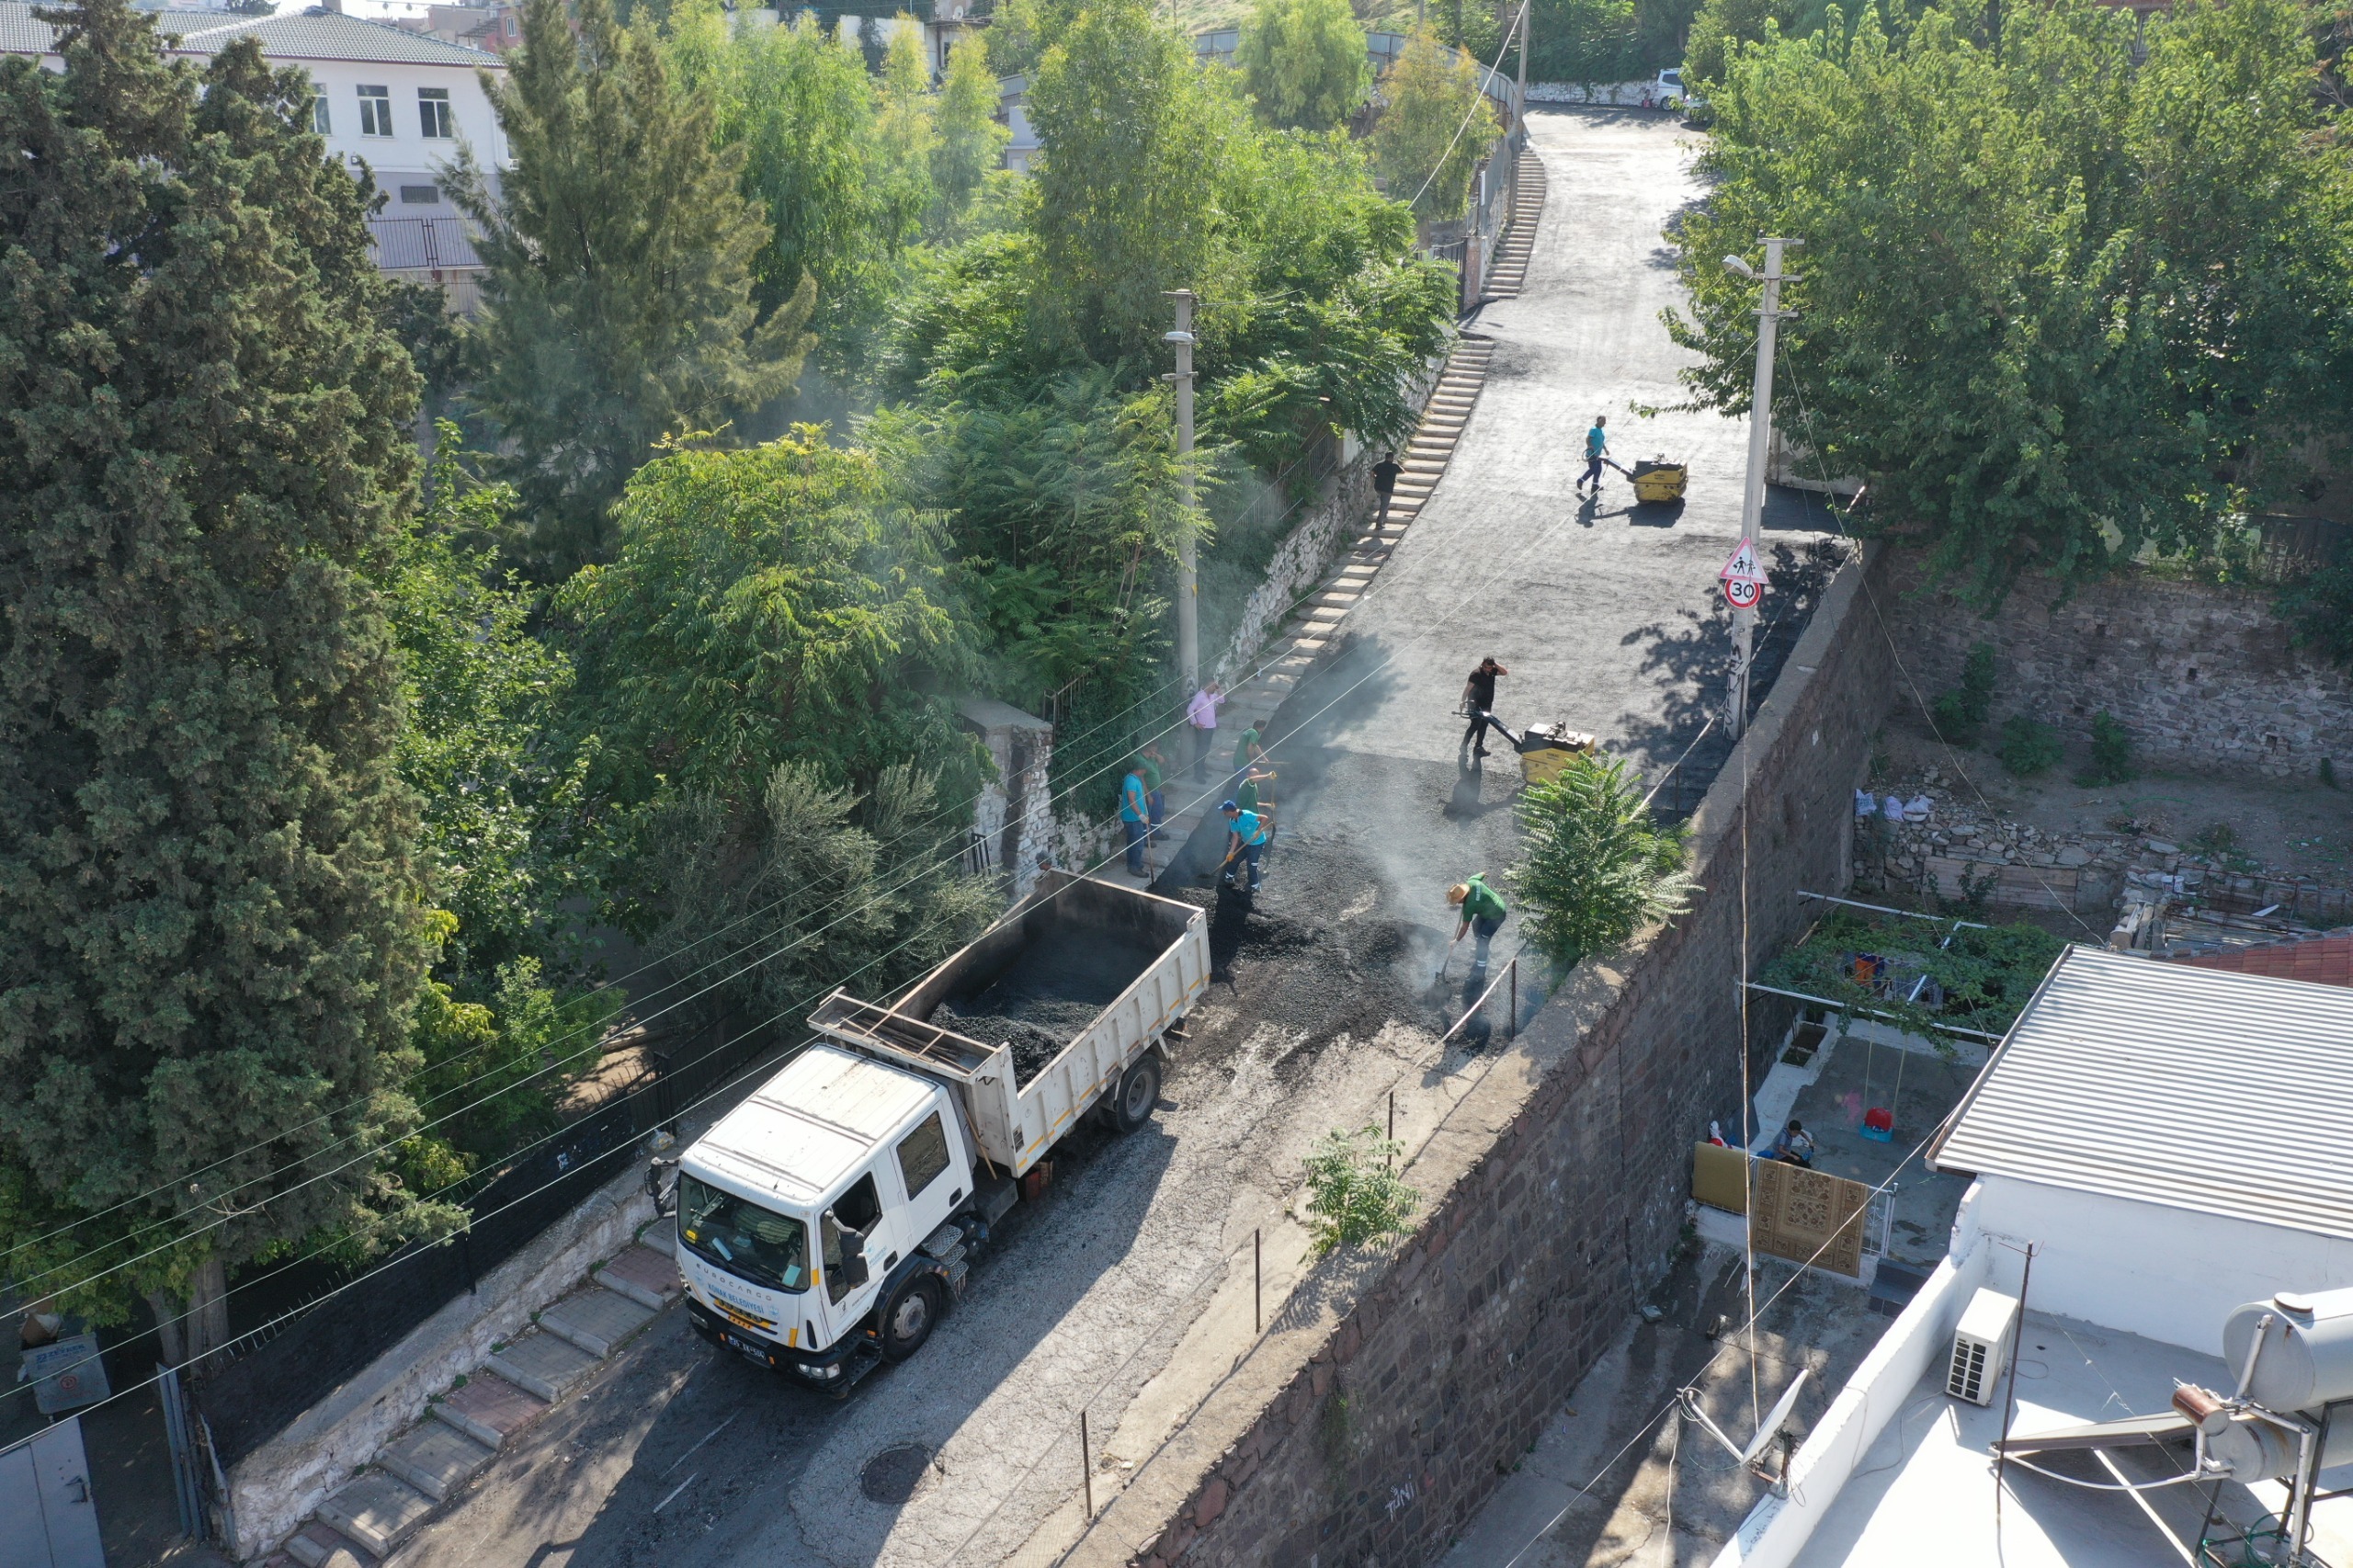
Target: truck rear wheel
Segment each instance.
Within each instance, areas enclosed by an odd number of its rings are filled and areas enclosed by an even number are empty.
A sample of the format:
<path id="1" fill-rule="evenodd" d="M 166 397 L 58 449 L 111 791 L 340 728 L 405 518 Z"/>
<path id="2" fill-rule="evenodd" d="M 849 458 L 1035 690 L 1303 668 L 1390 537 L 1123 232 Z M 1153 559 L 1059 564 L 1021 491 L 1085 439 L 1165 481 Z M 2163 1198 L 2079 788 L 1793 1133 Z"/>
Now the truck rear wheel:
<path id="1" fill-rule="evenodd" d="M 887 1361 L 899 1362 L 914 1355 L 925 1343 L 940 1315 L 941 1294 L 938 1281 L 928 1274 L 920 1274 L 904 1282 L 883 1308 L 881 1317 L 881 1353 Z"/>
<path id="2" fill-rule="evenodd" d="M 1156 1058 L 1147 1053 L 1130 1067 L 1119 1085 L 1111 1107 L 1113 1125 L 1122 1133 L 1134 1132 L 1149 1122 L 1160 1094 L 1161 1070 Z"/>

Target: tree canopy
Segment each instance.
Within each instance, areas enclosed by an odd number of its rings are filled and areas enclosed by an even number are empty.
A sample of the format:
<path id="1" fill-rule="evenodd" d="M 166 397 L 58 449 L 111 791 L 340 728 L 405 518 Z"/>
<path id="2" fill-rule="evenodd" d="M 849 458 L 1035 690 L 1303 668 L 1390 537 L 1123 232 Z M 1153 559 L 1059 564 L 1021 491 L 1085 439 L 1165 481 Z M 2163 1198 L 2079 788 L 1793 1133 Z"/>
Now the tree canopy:
<path id="1" fill-rule="evenodd" d="M 768 403 L 793 386 L 805 351 L 814 286 L 790 271 L 765 271 L 766 299 L 755 300 L 753 263 L 771 236 L 759 210 L 736 187 L 743 153 L 719 143 L 708 95 L 675 89 L 653 40 L 618 26 L 606 0 L 580 0 L 575 24 L 562 0 L 527 0 L 523 46 L 506 80 L 488 85 L 513 161 L 496 181 L 467 153 L 450 178 L 453 197 L 479 228 L 485 310 L 473 330 L 476 374 L 471 400 L 517 450 L 509 467 L 531 528 L 531 564 L 551 578 L 608 553 L 608 507 L 665 434 L 717 429 Z"/>
<path id="2" fill-rule="evenodd" d="M 394 772 L 404 717 L 400 666 L 382 597 L 415 493 L 416 375 L 392 333 L 357 186 L 314 134 L 307 74 L 270 71 L 249 39 L 224 49 L 201 74 L 163 61 L 149 22 L 118 0 L 89 0 L 64 19 L 62 74 L 21 56 L 0 62 L 0 133 L 16 152 L 0 169 L 0 354 L 13 389 L 0 430 L 0 601 L 7 611 L 0 729 L 0 1233 L 13 1246 L 75 1214 L 98 1218 L 9 1262 L 34 1294 L 113 1265 L 127 1266 L 68 1294 L 74 1309 L 112 1318 L 131 1290 L 193 1293 L 198 1347 L 221 1335 L 223 1267 L 325 1227 L 381 1241 L 438 1221 L 365 1158 L 405 1132 L 415 1109 L 397 1089 L 426 945 L 415 799 Z"/>
<path id="3" fill-rule="evenodd" d="M 1409 203 L 1418 218 L 1450 221 L 1466 213 L 1473 172 L 1501 131 L 1494 110 L 1481 91 L 1478 72 L 1468 58 L 1449 51 L 1428 29 L 1416 29 L 1380 85 L 1382 108 L 1370 139 L 1374 165 L 1390 197 Z"/>
<path id="4" fill-rule="evenodd" d="M 1369 97 L 1372 75 L 1363 31 L 1347 0 L 1258 0 L 1243 29 L 1236 61 L 1258 113 L 1273 126 L 1327 131 L 1345 122 Z"/>
<path id="5" fill-rule="evenodd" d="M 1914 534 L 1988 607 L 2024 572 L 2082 580 L 2141 553 L 2204 554 L 2241 514 L 2293 494 L 2307 437 L 2345 420 L 2353 376 L 2353 164 L 2313 94 L 2314 59 L 2304 12 L 2290 0 L 2190 1 L 2147 23 L 2147 62 L 2135 62 L 2132 17 L 2083 0 L 2009 13 L 1996 45 L 1935 9 L 1893 39 L 1872 12 L 1805 39 L 1779 39 L 1735 52 L 1714 100 L 1717 132 L 1706 163 L 1714 195 L 1677 233 L 1692 307 L 1675 330 L 1705 358 L 1690 378 L 1702 399 L 1731 412 L 1745 407 L 1754 330 L 1755 289 L 1717 262 L 1767 233 L 1803 238 L 1793 321 L 1784 324 L 1776 420 L 1826 473 L 1866 475 L 1873 501 L 1863 526 Z"/>

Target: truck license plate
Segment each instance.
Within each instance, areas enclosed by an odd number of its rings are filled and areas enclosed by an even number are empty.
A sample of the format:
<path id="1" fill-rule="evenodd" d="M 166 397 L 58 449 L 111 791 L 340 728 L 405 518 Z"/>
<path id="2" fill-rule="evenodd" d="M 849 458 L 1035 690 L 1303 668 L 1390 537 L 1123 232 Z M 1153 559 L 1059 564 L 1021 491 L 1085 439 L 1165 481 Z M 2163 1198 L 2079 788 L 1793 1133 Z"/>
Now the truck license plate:
<path id="1" fill-rule="evenodd" d="M 747 1358 L 764 1367 L 768 1364 L 766 1355 L 734 1335 L 722 1331 L 722 1337 L 727 1344 Z"/>

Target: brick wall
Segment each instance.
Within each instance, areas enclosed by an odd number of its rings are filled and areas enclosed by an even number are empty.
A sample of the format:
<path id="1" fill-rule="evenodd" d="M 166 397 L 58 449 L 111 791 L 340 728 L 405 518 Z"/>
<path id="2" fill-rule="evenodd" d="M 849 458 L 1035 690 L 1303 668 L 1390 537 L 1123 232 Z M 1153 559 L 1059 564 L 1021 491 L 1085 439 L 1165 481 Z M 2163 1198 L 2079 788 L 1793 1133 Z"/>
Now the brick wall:
<path id="1" fill-rule="evenodd" d="M 1133 1512 L 1114 1525 L 1148 1568 L 1396 1568 L 1434 1560 L 1522 1453 L 1667 1265 L 1679 1233 L 1693 1142 L 1739 1102 L 1737 989 L 1744 760 L 1737 751 L 1692 820 L 1702 895 L 1691 912 L 1610 966 L 1586 963 L 1460 1104 L 1409 1168 L 1427 1216 L 1411 1240 L 1359 1275 L 1315 1344 L 1263 1343 L 1249 1359 L 1290 1354 L 1298 1364 L 1233 1380 L 1241 1392 L 1198 1413 L 1192 1436 L 1206 1440 L 1223 1421 L 1231 1441 L 1187 1444 L 1192 1474 L 1131 1490 L 1138 1507 L 1155 1495 L 1185 1500 L 1139 1525 Z M 1793 891 L 1844 886 L 1852 794 L 1889 689 L 1883 640 L 1851 567 L 1833 585 L 1746 742 L 1751 960 L 1768 959 L 1812 917 Z M 1751 1038 L 1768 1041 L 1786 1019 L 1754 1016 Z M 1104 1561 L 1103 1545 L 1090 1540 L 1070 1561 Z"/>
<path id="2" fill-rule="evenodd" d="M 2270 777 L 2313 778 L 2324 756 L 2341 771 L 2353 767 L 2353 672 L 2291 645 L 2266 589 L 2168 581 L 2132 572 L 2085 588 L 2063 604 L 2049 580 L 2028 579 L 2012 593 L 1995 619 L 1987 620 L 1948 591 L 1927 589 L 1921 558 L 1910 551 L 1891 556 L 1881 607 L 1899 630 L 1909 684 L 1898 677 L 1900 699 L 1908 708 L 1954 685 L 1970 647 L 1981 640 L 1994 644 L 1999 671 L 1995 722 L 2022 710 L 2057 724 L 2071 742 L 2087 739 L 2091 716 L 2105 709 L 2131 731 L 2136 750 L 2152 758 Z"/>

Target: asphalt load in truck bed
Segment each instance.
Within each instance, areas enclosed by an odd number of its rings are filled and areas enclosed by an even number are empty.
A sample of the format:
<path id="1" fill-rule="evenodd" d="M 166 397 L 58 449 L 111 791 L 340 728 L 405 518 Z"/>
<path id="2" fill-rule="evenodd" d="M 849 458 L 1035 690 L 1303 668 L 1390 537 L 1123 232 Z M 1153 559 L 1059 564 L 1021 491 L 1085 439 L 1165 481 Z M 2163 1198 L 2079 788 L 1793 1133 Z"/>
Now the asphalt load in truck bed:
<path id="1" fill-rule="evenodd" d="M 1056 926 L 1029 945 L 1017 960 L 987 988 L 957 1003 L 943 1002 L 933 1010 L 930 1021 L 987 1044 L 1008 1043 L 1013 1051 L 1017 1085 L 1026 1086 L 1158 959 L 1160 950 L 1068 925 Z"/>

